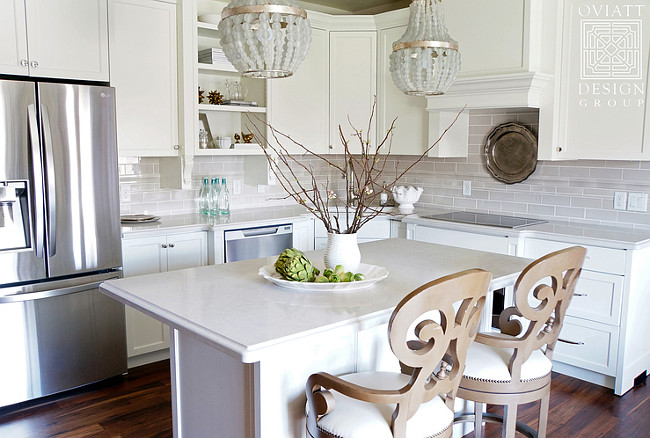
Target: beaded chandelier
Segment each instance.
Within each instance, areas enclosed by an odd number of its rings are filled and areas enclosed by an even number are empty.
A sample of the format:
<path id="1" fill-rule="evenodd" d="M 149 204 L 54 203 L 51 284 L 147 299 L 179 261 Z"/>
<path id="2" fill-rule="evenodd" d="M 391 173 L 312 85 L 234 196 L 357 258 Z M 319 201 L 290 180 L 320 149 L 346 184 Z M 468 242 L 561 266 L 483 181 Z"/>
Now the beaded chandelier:
<path id="1" fill-rule="evenodd" d="M 408 26 L 405 33 L 400 39 L 393 43 L 393 51 L 390 56 L 390 69 L 394 83 L 403 92 L 410 95 L 424 96 L 444 94 L 452 84 L 460 71 L 461 63 L 457 42 L 449 37 L 444 20 L 444 15 L 440 0 L 413 0 L 410 5 L 410 14 Z"/>
<path id="2" fill-rule="evenodd" d="M 243 76 L 258 78 L 279 78 L 291 76 L 305 57 L 311 41 L 311 31 L 306 11 L 298 6 L 295 0 L 232 0 L 222 12 L 222 19 L 218 26 L 221 37 L 221 46 L 228 59 Z"/>

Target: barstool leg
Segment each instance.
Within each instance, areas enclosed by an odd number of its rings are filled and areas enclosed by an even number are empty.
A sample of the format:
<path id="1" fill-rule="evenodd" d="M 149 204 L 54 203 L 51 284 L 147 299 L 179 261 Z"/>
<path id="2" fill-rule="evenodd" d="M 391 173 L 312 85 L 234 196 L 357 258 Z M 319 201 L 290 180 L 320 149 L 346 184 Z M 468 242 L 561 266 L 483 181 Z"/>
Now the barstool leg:
<path id="1" fill-rule="evenodd" d="M 514 438 L 515 436 L 516 425 L 517 415 L 517 404 L 510 404 L 504 406 L 504 423 L 502 433 L 502 438 Z"/>
<path id="2" fill-rule="evenodd" d="M 538 438 L 546 438 L 546 432 L 549 408 L 550 390 L 540 399 L 539 421 L 538 428 Z"/>
<path id="3" fill-rule="evenodd" d="M 483 408 L 483 403 L 474 402 L 474 411 L 475 415 L 474 424 L 474 434 L 475 438 L 482 438 Z"/>

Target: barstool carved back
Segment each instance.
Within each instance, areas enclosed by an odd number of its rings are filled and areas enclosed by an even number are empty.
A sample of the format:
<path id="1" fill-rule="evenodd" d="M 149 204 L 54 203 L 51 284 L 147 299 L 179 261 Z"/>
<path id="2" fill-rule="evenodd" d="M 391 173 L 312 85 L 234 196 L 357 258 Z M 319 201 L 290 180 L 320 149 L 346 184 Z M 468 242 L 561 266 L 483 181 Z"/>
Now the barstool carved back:
<path id="1" fill-rule="evenodd" d="M 456 414 L 456 422 L 474 421 L 475 437 L 480 438 L 483 421 L 504 423 L 502 437 L 514 437 L 516 430 L 529 437 L 545 437 L 551 381 L 552 355 L 585 258 L 586 248 L 573 247 L 545 255 L 533 262 L 523 270 L 514 286 L 514 306 L 506 308 L 499 316 L 500 333 L 479 333 L 468 350 L 465 369 L 457 396 L 475 403 L 474 414 Z M 517 405 L 540 400 L 539 424 L 537 433 L 529 426 L 516 421 Z M 495 404 L 504 405 L 504 418 L 493 414 L 483 414 L 483 404 Z"/>
<path id="2" fill-rule="evenodd" d="M 313 438 L 334 437 L 410 438 L 449 437 L 452 432 L 454 401 L 463 370 L 467 348 L 476 335 L 487 289 L 491 280 L 491 273 L 477 268 L 440 278 L 424 285 L 412 292 L 399 303 L 390 318 L 388 332 L 391 349 L 408 373 L 372 372 L 358 373 L 337 377 L 324 373 L 312 374 L 307 381 L 307 432 Z"/>

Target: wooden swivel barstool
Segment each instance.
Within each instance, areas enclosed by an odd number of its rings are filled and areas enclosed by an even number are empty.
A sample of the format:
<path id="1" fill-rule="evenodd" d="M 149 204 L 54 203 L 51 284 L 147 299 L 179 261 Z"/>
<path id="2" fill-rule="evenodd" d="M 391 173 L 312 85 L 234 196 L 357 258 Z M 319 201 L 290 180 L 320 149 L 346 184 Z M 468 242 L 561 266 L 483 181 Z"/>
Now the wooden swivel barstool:
<path id="1" fill-rule="evenodd" d="M 572 297 L 584 261 L 586 250 L 581 247 L 573 247 L 549 254 L 533 262 L 520 275 L 514 288 L 515 306 L 504 309 L 499 318 L 500 333 L 479 333 L 467 353 L 466 365 L 457 397 L 475 402 L 474 414 L 458 414 L 455 422 L 474 421 L 475 437 L 480 438 L 483 421 L 504 423 L 502 437 L 513 438 L 516 430 L 529 437 L 545 437 L 549 403 L 553 351 L 563 324 L 565 313 Z M 530 427 L 516 421 L 518 405 L 540 400 L 539 424 L 537 433 Z M 483 403 L 504 405 L 504 417 L 483 413 Z"/>
<path id="2" fill-rule="evenodd" d="M 409 373 L 371 372 L 358 373 L 337 377 L 324 373 L 312 374 L 307 381 L 308 412 L 307 417 L 307 431 L 312 438 L 337 437 L 407 438 L 451 437 L 455 394 L 463 372 L 466 350 L 476 335 L 481 311 L 491 276 L 489 272 L 475 269 L 444 277 L 426 284 L 412 292 L 398 304 L 390 319 L 388 332 L 391 349 Z"/>

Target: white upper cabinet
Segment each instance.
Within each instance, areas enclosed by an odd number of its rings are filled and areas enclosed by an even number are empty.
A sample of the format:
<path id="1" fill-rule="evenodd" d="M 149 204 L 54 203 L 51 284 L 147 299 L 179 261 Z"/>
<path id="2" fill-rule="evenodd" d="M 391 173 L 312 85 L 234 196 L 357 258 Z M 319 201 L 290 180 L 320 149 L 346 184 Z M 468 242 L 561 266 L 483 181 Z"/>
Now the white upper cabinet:
<path id="1" fill-rule="evenodd" d="M 109 0 L 109 13 L 111 53 L 111 84 L 116 90 L 117 136 L 120 156 L 176 156 L 178 141 L 178 107 L 176 5 L 152 0 Z"/>
<path id="2" fill-rule="evenodd" d="M 0 72 L 5 74 L 26 75 L 29 73 L 28 60 L 24 0 L 5 0 L 0 3 L 0 31 L 2 35 L 0 39 Z"/>
<path id="3" fill-rule="evenodd" d="M 458 41 L 462 64 L 460 78 L 472 77 L 528 71 L 532 68 L 535 69 L 539 54 L 530 48 L 531 39 L 538 37 L 529 26 L 535 23 L 531 21 L 528 10 L 536 0 L 526 0 L 457 0 L 443 2 L 446 23 L 450 37 Z"/>
<path id="4" fill-rule="evenodd" d="M 353 153 L 359 153 L 361 149 L 359 141 L 352 136 L 354 132 L 350 123 L 358 130 L 363 130 L 364 140 L 368 132 L 368 124 L 376 91 L 376 43 L 377 35 L 375 31 L 338 31 L 330 33 L 330 142 L 332 146 L 331 153 L 343 154 L 343 146 L 340 140 L 339 125 L 348 140 L 350 148 Z M 370 133 L 370 144 L 374 146 L 375 128 Z"/>
<path id="5" fill-rule="evenodd" d="M 56 78 L 103 81 L 109 80 L 107 17 L 107 5 L 105 0 L 4 0 L 0 6 L 0 31 L 3 35 L 0 39 L 0 73 Z"/>
<path id="6" fill-rule="evenodd" d="M 544 159 L 585 159 L 650 160 L 650 147 L 648 138 L 644 141 L 644 121 L 647 117 L 648 57 L 650 46 L 650 5 L 646 1 L 598 0 L 563 0 L 558 15 L 558 31 L 560 36 L 557 48 L 554 104 L 552 108 L 543 108 L 540 121 L 540 143 L 539 158 Z"/>
<path id="7" fill-rule="evenodd" d="M 297 142 L 307 147 L 315 153 L 328 153 L 329 141 L 329 34 L 327 30 L 312 28 L 312 40 L 306 57 L 300 65 L 294 75 L 288 78 L 268 81 L 269 105 L 270 110 L 268 115 L 270 125 L 279 131 L 288 135 Z M 303 153 L 303 149 L 288 140 L 282 139 L 281 143 L 291 153 Z"/>
<path id="8" fill-rule="evenodd" d="M 420 155 L 428 148 L 428 115 L 426 109 L 426 99 L 418 96 L 410 96 L 405 94 L 395 86 L 390 71 L 390 55 L 392 51 L 392 44 L 402 36 L 406 29 L 406 24 L 397 26 L 380 29 L 378 33 L 378 69 L 377 104 L 377 136 L 379 140 L 383 139 L 394 120 L 395 120 L 391 150 L 391 154 L 402 155 Z"/>

